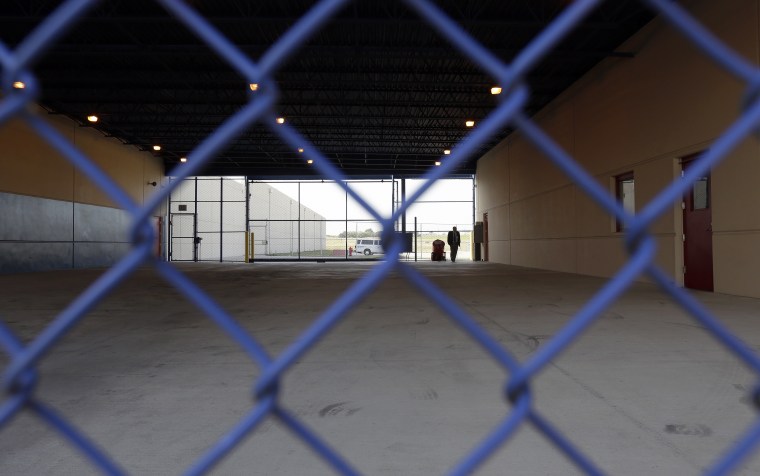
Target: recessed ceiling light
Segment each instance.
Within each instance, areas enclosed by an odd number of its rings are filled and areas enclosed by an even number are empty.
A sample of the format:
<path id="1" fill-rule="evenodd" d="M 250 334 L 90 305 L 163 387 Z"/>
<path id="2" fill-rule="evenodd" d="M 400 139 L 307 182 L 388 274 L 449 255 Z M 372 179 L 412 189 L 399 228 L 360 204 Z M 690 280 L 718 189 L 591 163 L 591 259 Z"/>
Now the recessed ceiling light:
<path id="1" fill-rule="evenodd" d="M 180 162 L 184 163 L 187 162 L 187 158 L 185 157 L 181 157 L 180 160 Z"/>
<path id="2" fill-rule="evenodd" d="M 285 118 L 283 117 L 278 117 L 276 120 L 277 123 L 280 124 L 284 124 L 285 122 Z"/>
<path id="3" fill-rule="evenodd" d="M 20 81 L 15 81 L 13 84 L 13 88 L 20 89 L 24 89 L 26 84 Z"/>
<path id="4" fill-rule="evenodd" d="M 98 116 L 94 115 L 90 115 L 86 117 L 89 122 L 94 122 L 92 123 L 98 122 L 99 119 Z"/>
<path id="5" fill-rule="evenodd" d="M 475 121 L 473 120 L 467 120 L 465 124 L 468 127 L 473 127 L 475 125 Z"/>
<path id="6" fill-rule="evenodd" d="M 439 161 L 435 161 L 435 166 L 440 166 L 441 164 L 441 162 Z"/>
<path id="7" fill-rule="evenodd" d="M 307 162 L 308 164 L 312 164 L 313 162 L 313 160 L 312 159 L 308 159 Z"/>
<path id="8" fill-rule="evenodd" d="M 443 151 L 444 155 L 450 155 L 451 151 L 448 149 L 447 149 Z"/>
<path id="9" fill-rule="evenodd" d="M 298 152 L 301 153 L 305 152 L 304 151 L 304 149 L 302 148 L 298 148 Z"/>
<path id="10" fill-rule="evenodd" d="M 159 151 L 161 150 L 161 146 L 159 145 L 154 145 L 153 148 L 154 151 Z"/>
<path id="11" fill-rule="evenodd" d="M 249 86 L 250 90 L 253 91 L 257 91 L 259 87 L 258 83 L 250 83 Z"/>
<path id="12" fill-rule="evenodd" d="M 498 86 L 493 86 L 490 91 L 492 95 L 496 95 L 501 94 L 502 90 L 502 88 Z"/>

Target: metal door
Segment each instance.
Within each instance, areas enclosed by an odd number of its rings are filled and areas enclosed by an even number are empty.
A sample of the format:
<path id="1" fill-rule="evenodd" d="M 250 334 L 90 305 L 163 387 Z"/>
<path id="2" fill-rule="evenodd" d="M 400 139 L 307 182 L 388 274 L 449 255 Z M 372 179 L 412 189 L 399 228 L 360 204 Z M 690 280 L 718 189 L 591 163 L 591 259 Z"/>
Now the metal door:
<path id="1" fill-rule="evenodd" d="M 198 261 L 198 247 L 199 241 L 197 237 L 197 225 L 196 214 L 192 213 L 176 213 L 170 215 L 169 226 L 170 231 L 169 248 L 169 261 Z"/>
<path id="2" fill-rule="evenodd" d="M 484 249 L 483 258 L 484 261 L 489 261 L 489 247 L 488 224 L 488 214 L 487 212 L 483 214 L 483 245 Z"/>
<path id="3" fill-rule="evenodd" d="M 684 252 L 684 286 L 688 288 L 707 291 L 713 291 L 712 223 L 711 211 L 710 178 L 709 173 L 698 179 L 694 184 L 691 190 L 684 198 L 683 206 Z M 687 169 L 695 158 L 691 157 L 683 160 L 683 170 Z"/>
<path id="4" fill-rule="evenodd" d="M 254 254 L 250 257 L 260 259 L 269 255 L 270 246 L 267 240 L 269 235 L 269 228 L 270 224 L 268 220 L 249 221 L 249 232 L 253 240 L 251 250 L 252 248 Z"/>

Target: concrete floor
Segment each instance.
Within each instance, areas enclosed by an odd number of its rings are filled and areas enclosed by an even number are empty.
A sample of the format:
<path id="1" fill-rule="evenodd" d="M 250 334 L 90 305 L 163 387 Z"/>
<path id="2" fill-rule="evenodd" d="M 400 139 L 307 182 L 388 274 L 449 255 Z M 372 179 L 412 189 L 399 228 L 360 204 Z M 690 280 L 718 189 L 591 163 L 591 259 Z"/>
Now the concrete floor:
<path id="1" fill-rule="evenodd" d="M 441 313 L 396 275 L 385 282 L 286 375 L 281 401 L 365 474 L 384 475 L 442 475 L 485 436 L 509 410 L 501 394 L 507 375 Z M 142 270 L 105 300 L 43 360 L 38 395 L 95 439 L 130 473 L 149 475 L 180 474 L 251 407 L 251 387 L 259 371 L 229 339 L 150 270 Z M 606 472 L 619 475 L 689 475 L 701 473 L 758 415 L 746 401 L 757 379 L 652 285 L 638 284 L 533 383 L 536 406 Z M 415 263 L 520 360 L 524 360 L 556 332 L 605 281 L 600 279 L 486 263 Z M 260 263 L 184 265 L 179 267 L 224 305 L 272 354 L 280 352 L 347 287 L 376 263 Z M 0 317 L 27 341 L 102 271 L 90 270 L 0 276 Z M 93 474 L 92 468 L 58 436 L 26 412 L 0 430 L 0 475 Z M 215 475 L 310 475 L 333 474 L 314 454 L 275 422 L 269 419 L 216 469 Z M 476 474 L 490 475 L 576 475 L 573 465 L 527 425 Z M 760 349 L 760 300 L 696 292 L 696 296 L 754 349 Z M 754 457 L 737 474 L 760 474 L 760 461 Z"/>

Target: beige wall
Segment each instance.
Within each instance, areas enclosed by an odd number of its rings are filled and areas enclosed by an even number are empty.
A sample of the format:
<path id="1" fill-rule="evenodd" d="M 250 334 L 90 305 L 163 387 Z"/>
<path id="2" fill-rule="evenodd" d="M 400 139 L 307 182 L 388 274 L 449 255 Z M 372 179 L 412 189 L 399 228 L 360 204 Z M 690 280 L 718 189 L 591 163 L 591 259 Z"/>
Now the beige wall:
<path id="1" fill-rule="evenodd" d="M 21 121 L 13 120 L 0 127 L 0 142 L 3 151 L 0 160 L 3 173 L 0 173 L 0 192 L 6 192 L 69 201 L 73 200 L 74 168 L 42 140 L 38 136 L 34 131 Z M 69 141 L 74 141 L 74 132 L 73 123 L 61 121 L 50 121 Z"/>
<path id="2" fill-rule="evenodd" d="M 608 58 L 535 117 L 538 124 L 611 194 L 614 188 L 614 176 L 632 170 L 635 176 L 636 210 L 640 210 L 680 173 L 679 158 L 704 150 L 739 116 L 744 85 L 705 58 L 696 48 L 660 19 L 656 19 L 618 50 L 636 52 L 635 59 Z M 615 232 L 615 222 L 517 132 L 479 159 L 477 174 L 477 221 L 487 211 L 489 223 L 489 257 L 492 261 L 599 276 L 611 276 L 626 260 L 621 234 Z M 714 284 L 717 292 L 760 297 L 760 214 L 752 213 L 750 204 L 760 203 L 760 188 L 756 185 L 760 172 L 760 146 L 755 139 L 748 139 L 713 171 L 712 193 L 713 211 Z M 685 3 L 691 12 L 712 32 L 749 61 L 758 64 L 758 0 L 729 0 L 721 2 L 698 0 Z M 659 245 L 657 263 L 682 284 L 682 220 L 680 203 L 674 203 L 670 212 L 656 221 L 650 230 Z"/>
<path id="3" fill-rule="evenodd" d="M 22 121 L 14 119 L 0 127 L 0 143 L 2 151 L 0 181 L 0 192 L 4 192 L 111 207 L 115 206 L 108 197 L 85 176 L 75 168 Z M 126 145 L 91 128 L 82 127 L 70 120 L 60 116 L 45 115 L 46 120 L 60 132 L 127 192 L 138 204 L 142 204 L 150 194 L 160 189 L 146 184 L 155 181 L 160 184 L 164 180 L 163 165 L 159 158 Z"/>

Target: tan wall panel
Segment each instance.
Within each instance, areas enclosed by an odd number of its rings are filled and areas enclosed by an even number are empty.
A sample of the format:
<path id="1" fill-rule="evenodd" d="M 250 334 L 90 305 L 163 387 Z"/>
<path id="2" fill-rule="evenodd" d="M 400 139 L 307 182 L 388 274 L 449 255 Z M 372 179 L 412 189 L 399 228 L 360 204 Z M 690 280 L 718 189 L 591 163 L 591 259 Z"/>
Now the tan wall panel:
<path id="1" fill-rule="evenodd" d="M 0 159 L 0 191 L 61 200 L 72 200 L 73 192 L 72 184 L 74 171 L 73 166 L 65 160 L 53 149 L 32 129 L 21 120 L 12 120 L 0 127 L 0 144 L 2 148 Z M 69 139 L 73 139 L 73 126 L 70 121 L 50 120 L 51 124 L 62 134 Z"/>
<path id="2" fill-rule="evenodd" d="M 579 239 L 577 243 L 578 264 L 577 273 L 596 276 L 611 276 L 619 270 L 623 265 L 627 258 L 624 247 L 622 234 L 618 236 L 589 238 Z"/>
<path id="3" fill-rule="evenodd" d="M 512 203 L 510 211 L 512 239 L 557 238 L 575 237 L 576 231 L 576 225 L 574 199 L 574 187 L 567 186 L 560 189 L 545 193 L 526 199 Z"/>
<path id="4" fill-rule="evenodd" d="M 488 233 L 489 261 L 509 264 L 511 259 L 509 247 L 510 233 L 510 224 L 509 207 L 505 205 L 488 210 Z"/>
<path id="5" fill-rule="evenodd" d="M 637 213 L 642 210 L 671 183 L 678 175 L 674 173 L 676 159 L 663 159 L 645 163 L 634 167 L 635 193 L 636 209 Z M 671 208 L 663 215 L 652 223 L 649 229 L 650 233 L 659 234 L 668 233 L 672 234 L 675 232 L 673 215 L 675 209 Z M 682 200 L 678 199 L 674 206 L 679 205 Z"/>
<path id="6" fill-rule="evenodd" d="M 511 246 L 510 241 L 506 240 L 507 241 L 493 241 L 489 242 L 489 261 L 505 264 L 511 264 Z"/>
<path id="7" fill-rule="evenodd" d="M 166 185 L 169 183 L 168 178 L 164 176 L 164 166 L 162 160 L 149 154 L 142 153 L 143 173 L 143 178 L 147 186 L 144 190 L 143 197 L 144 195 L 143 202 L 150 196 L 160 190 L 162 185 Z M 155 188 L 149 184 L 155 181 L 157 184 Z"/>
<path id="8" fill-rule="evenodd" d="M 488 232 L 490 241 L 501 240 L 506 240 L 510 239 L 511 230 L 511 226 L 510 208 L 505 205 L 493 208 L 488 211 Z"/>
<path id="9" fill-rule="evenodd" d="M 511 143 L 510 152 L 510 175 L 513 179 L 510 183 L 510 200 L 515 201 L 564 186 L 570 182 L 569 178 L 547 158 L 545 154 L 519 134 Z M 546 114 L 542 119 L 540 126 L 552 139 L 569 154 L 573 155 L 573 123 L 572 106 L 562 109 L 555 109 Z"/>
<path id="10" fill-rule="evenodd" d="M 588 194 L 577 186 L 573 186 L 576 224 L 576 236 L 581 237 L 595 237 L 606 236 L 615 233 L 615 219 L 604 209 L 594 201 L 591 198 Z M 614 195 L 614 182 L 611 175 L 610 176 L 596 177 L 599 185 L 611 195 Z"/>
<path id="11" fill-rule="evenodd" d="M 760 213 L 755 212 L 756 205 L 760 203 L 760 146 L 755 139 L 744 140 L 741 147 L 733 154 L 725 159 L 712 173 L 711 193 L 712 207 L 713 231 L 718 232 L 729 230 L 760 230 Z"/>
<path id="12" fill-rule="evenodd" d="M 608 193 L 614 194 L 614 175 L 633 170 L 636 181 L 636 209 L 640 211 L 679 175 L 678 159 L 706 148 L 736 120 L 741 110 L 743 85 L 706 58 L 662 20 L 656 20 L 619 49 L 637 52 L 634 59 L 608 59 L 536 116 L 538 124 L 566 148 Z M 579 273 L 610 277 L 626 260 L 621 234 L 614 232 L 614 219 L 572 185 L 573 197 L 559 194 L 564 178 L 545 158 L 516 134 L 509 139 L 509 160 L 504 162 L 510 179 L 507 215 L 511 218 L 511 263 L 524 266 L 572 271 L 574 261 Z M 760 188 L 755 184 L 760 176 L 760 144 L 750 138 L 713 172 L 713 205 L 714 253 L 716 265 L 715 290 L 755 296 L 759 293 L 750 283 L 760 267 L 756 234 L 760 234 L 760 215 L 747 213 L 747 208 L 760 201 Z M 756 65 L 758 61 L 758 0 L 732 0 L 727 2 L 691 1 L 687 5 L 712 32 Z M 680 283 L 682 262 L 682 215 L 679 200 L 649 227 L 658 242 L 657 264 Z M 496 204 L 502 187 L 488 174 L 479 173 L 478 191 Z M 750 232 L 755 242 L 743 236 Z M 569 238 L 561 241 L 546 238 Z"/>
<path id="13" fill-rule="evenodd" d="M 576 240 L 572 239 L 557 239 L 553 240 L 513 240 L 511 243 L 511 250 L 512 264 L 520 266 L 532 267 L 564 272 L 577 272 L 576 259 Z"/>
<path id="14" fill-rule="evenodd" d="M 509 239 L 510 229 L 509 208 L 506 203 L 509 195 L 508 188 L 508 142 L 504 141 L 478 161 L 478 167 L 476 177 L 477 188 L 476 213 L 476 221 L 483 221 L 483 213 L 488 213 L 488 234 L 489 260 L 500 263 L 510 263 L 510 256 Z"/>
<path id="15" fill-rule="evenodd" d="M 715 291 L 719 292 L 760 298 L 760 281 L 757 276 L 760 269 L 760 230 L 751 232 L 719 233 L 713 235 L 714 267 L 714 275 Z"/>
<path id="16" fill-rule="evenodd" d="M 509 182 L 508 167 L 508 144 L 506 140 L 478 161 L 476 178 L 477 188 L 477 212 L 476 221 L 480 221 L 482 217 L 482 212 L 490 208 L 505 204 L 508 199 L 508 186 Z"/>
<path id="17" fill-rule="evenodd" d="M 144 177 L 144 153 L 132 147 L 125 146 L 114 139 L 106 137 L 96 131 L 89 129 L 83 129 L 76 134 L 76 146 L 96 164 L 113 180 L 127 192 L 133 200 L 139 203 L 143 201 L 147 181 Z M 116 206 L 103 191 L 81 172 L 77 171 L 76 178 L 76 202 L 108 206 Z"/>
<path id="18" fill-rule="evenodd" d="M 633 172 L 635 181 L 635 208 L 638 213 L 657 195 L 665 189 L 677 175 L 676 171 L 679 166 L 674 158 L 655 160 L 610 171 L 606 174 L 596 176 L 597 183 L 612 196 L 616 193 L 615 188 L 616 177 L 624 173 Z M 578 236 L 595 237 L 616 233 L 616 219 L 609 213 L 594 201 L 580 187 L 576 187 L 576 200 L 578 227 Z M 675 209 L 671 209 L 664 215 L 655 221 L 649 230 L 655 233 L 674 233 L 674 217 Z"/>
<path id="19" fill-rule="evenodd" d="M 623 236 L 614 236 L 616 237 L 580 239 L 577 244 L 578 254 L 578 273 L 582 274 L 605 277 L 613 276 L 624 266 L 629 257 L 624 245 Z M 672 243 L 673 235 L 654 236 L 657 249 L 657 254 L 654 262 L 666 273 L 672 276 L 672 270 L 675 264 Z M 639 280 L 649 281 L 649 277 L 641 276 Z"/>
<path id="20" fill-rule="evenodd" d="M 107 196 L 86 177 L 76 169 L 33 130 L 22 121 L 12 120 L 0 127 L 0 142 L 3 152 L 0 162 L 3 172 L 0 176 L 0 191 L 19 194 L 105 206 L 115 206 Z M 81 127 L 69 119 L 59 116 L 44 115 L 46 120 L 126 191 L 137 203 L 142 204 L 147 196 L 160 189 L 146 184 L 155 181 L 159 184 L 166 180 L 163 176 L 163 165 L 160 159 L 110 138 L 93 129 Z"/>
<path id="21" fill-rule="evenodd" d="M 677 283 L 682 283 L 683 278 L 680 272 L 681 267 L 676 265 L 681 262 L 681 254 L 677 256 L 674 252 L 673 243 L 677 239 L 673 234 L 654 235 L 657 245 L 657 254 L 655 259 L 655 263 L 662 271 L 673 279 Z"/>
<path id="22" fill-rule="evenodd" d="M 741 103 L 744 86 L 705 58 L 679 34 L 656 20 L 650 29 L 629 45 L 639 44 L 643 47 L 633 59 L 608 61 L 592 75 L 574 98 L 577 123 L 576 147 L 578 156 L 588 160 L 587 165 L 593 174 L 646 158 L 660 156 L 675 149 L 714 138 L 734 120 Z M 756 47 L 756 15 L 755 0 L 737 0 L 728 7 L 727 2 L 696 2 L 698 16 L 709 28 L 721 28 L 715 33 L 732 45 L 739 46 L 753 58 Z"/>
<path id="23" fill-rule="evenodd" d="M 144 189 L 142 204 L 145 203 L 154 193 L 160 193 L 162 186 L 168 185 L 168 178 L 164 176 L 164 167 L 162 161 L 147 154 L 143 154 L 144 177 L 146 185 Z M 153 215 L 161 216 L 167 213 L 165 199 L 159 208 L 153 212 Z M 147 184 L 150 182 L 157 182 L 156 188 Z"/>

